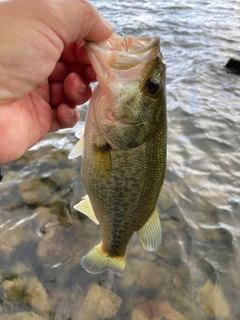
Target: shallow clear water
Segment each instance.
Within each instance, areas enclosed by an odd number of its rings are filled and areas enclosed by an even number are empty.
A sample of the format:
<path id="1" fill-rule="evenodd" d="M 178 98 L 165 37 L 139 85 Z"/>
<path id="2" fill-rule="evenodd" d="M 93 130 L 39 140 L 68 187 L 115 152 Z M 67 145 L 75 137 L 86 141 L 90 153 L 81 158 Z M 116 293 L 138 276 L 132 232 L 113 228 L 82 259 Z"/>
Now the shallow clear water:
<path id="1" fill-rule="evenodd" d="M 240 78 L 225 71 L 224 66 L 230 57 L 240 58 L 239 36 L 240 18 L 240 5 L 238 1 L 229 0 L 209 1 L 140 1 L 95 1 L 91 3 L 115 26 L 115 31 L 138 36 L 158 33 L 161 37 L 161 49 L 167 65 L 168 133 L 168 154 L 166 180 L 158 202 L 163 231 L 163 243 L 156 253 L 144 252 L 135 236 L 129 244 L 126 272 L 122 278 L 106 273 L 99 275 L 89 275 L 80 265 L 80 258 L 100 240 L 99 228 L 86 218 L 71 208 L 85 193 L 79 174 L 81 160 L 68 160 L 67 155 L 76 141 L 74 134 L 76 128 L 49 135 L 19 160 L 3 167 L 4 179 L 0 186 L 0 319 L 8 319 L 6 313 L 14 319 L 16 312 L 22 312 L 22 319 L 27 319 L 31 310 L 36 318 L 66 320 L 130 319 L 207 320 L 240 320 L 240 279 L 239 275 L 240 255 L 240 165 L 239 161 L 240 129 Z M 87 106 L 82 106 L 82 118 L 77 127 L 82 126 Z"/>

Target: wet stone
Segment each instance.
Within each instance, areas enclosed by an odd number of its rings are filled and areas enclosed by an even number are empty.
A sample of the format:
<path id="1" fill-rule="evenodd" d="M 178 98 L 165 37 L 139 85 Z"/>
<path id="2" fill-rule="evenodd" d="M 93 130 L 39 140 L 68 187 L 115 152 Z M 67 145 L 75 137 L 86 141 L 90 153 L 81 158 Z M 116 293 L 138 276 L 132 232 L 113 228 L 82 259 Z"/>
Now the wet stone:
<path id="1" fill-rule="evenodd" d="M 19 221 L 10 221 L 3 226 L 1 231 L 0 244 L 0 250 L 4 253 L 11 253 L 17 247 L 24 244 L 31 242 L 37 241 L 38 238 L 37 234 L 31 225 L 33 218 L 34 220 L 34 215 L 29 215 L 31 216 L 25 217 Z"/>
<path id="2" fill-rule="evenodd" d="M 86 296 L 80 309 L 77 320 L 100 320 L 110 318 L 115 316 L 118 311 L 122 301 L 120 297 L 109 290 L 102 287 L 98 285 L 93 283 L 89 288 Z"/>
<path id="3" fill-rule="evenodd" d="M 60 258 L 63 254 L 63 246 L 66 242 L 60 242 L 60 240 L 64 241 L 64 237 L 62 235 L 62 227 L 60 223 L 57 219 L 52 219 L 52 221 L 50 221 L 43 225 L 40 230 L 42 236 L 37 248 L 37 254 L 42 260 L 47 261 L 50 265 L 55 260 L 55 256 Z M 63 243 L 60 246 L 59 243 Z M 55 242 L 55 238 L 57 239 Z"/>
<path id="4" fill-rule="evenodd" d="M 56 200 L 58 201 L 53 201 L 49 207 L 53 214 L 53 216 L 57 216 L 57 217 L 59 221 L 64 227 L 68 227 L 71 226 L 73 218 L 73 217 L 70 213 L 69 203 L 61 199 Z"/>
<path id="5" fill-rule="evenodd" d="M 42 205 L 48 202 L 48 201 L 52 195 L 50 189 L 46 184 L 39 180 L 39 177 L 33 178 L 35 177 L 30 177 L 25 179 L 24 179 L 19 183 L 18 187 L 21 194 L 25 202 L 29 205 Z"/>
<path id="6" fill-rule="evenodd" d="M 36 216 L 34 220 L 36 220 L 35 221 L 39 227 L 43 226 L 53 219 L 53 217 L 52 210 L 50 208 L 46 207 L 39 206 L 35 211 Z"/>
<path id="7" fill-rule="evenodd" d="M 228 303 L 220 286 L 217 284 L 214 285 L 211 280 L 209 280 L 198 290 L 197 300 L 200 308 L 206 316 L 216 319 L 226 320 L 231 319 L 231 316 L 229 307 Z"/>
<path id="8" fill-rule="evenodd" d="M 176 237 L 171 236 L 175 233 L 172 233 L 177 230 L 178 225 L 182 225 L 177 221 L 175 221 L 171 219 L 170 219 L 164 223 L 165 227 L 163 231 L 163 238 L 162 243 L 159 249 L 155 253 L 159 258 L 165 261 L 168 265 L 173 266 L 178 266 L 182 264 L 182 248 L 178 241 L 177 242 Z M 180 232 L 180 227 L 179 230 Z"/>
<path id="9" fill-rule="evenodd" d="M 39 315 L 33 312 L 23 312 L 19 313 L 18 311 L 18 313 L 10 315 L 4 315 L 6 314 L 0 315 L 1 320 L 46 320 L 46 318 Z"/>
<path id="10" fill-rule="evenodd" d="M 70 168 L 64 168 L 62 169 L 56 169 L 46 174 L 41 176 L 41 180 L 49 186 L 57 187 L 58 186 L 60 187 L 70 183 L 71 181 L 71 180 L 75 178 L 75 170 Z"/>
<path id="11" fill-rule="evenodd" d="M 210 228 L 207 226 L 203 226 L 198 228 L 195 232 L 195 234 L 196 240 L 202 244 L 206 244 L 210 245 L 215 248 L 221 248 L 219 249 L 226 248 L 226 252 L 230 252 L 229 253 L 233 251 L 233 247 L 234 239 L 232 235 L 227 229 L 213 227 L 215 228 Z"/>
<path id="12" fill-rule="evenodd" d="M 53 290 L 50 290 L 49 295 L 50 307 L 51 313 L 55 315 L 54 319 L 58 320 L 59 319 L 69 319 L 76 320 L 77 318 L 78 313 L 79 309 L 79 305 L 78 301 L 83 301 L 84 297 L 83 288 L 79 285 L 77 284 L 68 289 L 65 287 Z"/>
<path id="13" fill-rule="evenodd" d="M 151 319 L 162 320 L 187 320 L 183 315 L 172 307 L 169 303 L 160 301 L 156 299 L 152 299 L 139 306 L 133 310 L 131 316 L 131 320 L 147 320 Z"/>
<path id="14" fill-rule="evenodd" d="M 125 289 L 133 285 L 137 285 L 139 287 L 143 289 L 158 289 L 162 283 L 166 282 L 170 282 L 171 276 L 168 272 L 166 268 L 157 265 L 156 262 L 148 261 L 142 261 L 138 259 L 131 258 L 127 260 L 126 271 L 125 269 L 124 276 L 120 279 L 121 287 Z"/>
<path id="15" fill-rule="evenodd" d="M 7 270 L 8 273 L 6 274 L 9 276 L 4 275 L 5 280 L 12 280 L 18 278 L 35 277 L 35 271 L 32 265 L 29 264 L 27 265 L 24 264 L 19 262 L 16 262 L 14 266 L 10 269 L 12 270 Z"/>
<path id="16" fill-rule="evenodd" d="M 42 233 L 36 252 L 41 262 L 48 265 L 54 265 L 65 262 L 70 259 L 79 265 L 80 257 L 86 253 L 87 249 L 86 249 L 89 244 L 89 238 L 85 229 L 81 229 L 81 224 L 77 222 L 68 228 L 64 228 L 57 219 L 52 221 L 51 221 L 42 227 L 41 231 Z M 90 226 L 92 227 L 92 223 Z"/>
<path id="17" fill-rule="evenodd" d="M 4 305 L 11 304 L 13 308 L 21 306 L 22 308 L 29 307 L 41 313 L 47 313 L 49 309 L 48 301 L 48 297 L 46 291 L 43 286 L 36 277 L 31 278 L 27 277 L 19 279 L 14 279 L 11 281 L 4 281 L 3 285 L 4 297 Z"/>

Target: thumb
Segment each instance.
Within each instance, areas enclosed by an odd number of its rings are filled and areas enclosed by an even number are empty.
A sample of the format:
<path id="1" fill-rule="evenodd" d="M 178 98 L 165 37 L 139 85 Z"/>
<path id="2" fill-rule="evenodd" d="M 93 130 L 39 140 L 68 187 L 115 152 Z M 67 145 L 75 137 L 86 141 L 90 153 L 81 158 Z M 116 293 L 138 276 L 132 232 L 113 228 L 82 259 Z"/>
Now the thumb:
<path id="1" fill-rule="evenodd" d="M 45 23 L 49 24 L 55 32 L 61 39 L 65 45 L 79 40 L 83 39 L 91 41 L 103 41 L 108 39 L 111 35 L 113 31 L 113 27 L 103 18 L 92 4 L 85 0 L 70 0 L 66 1 L 58 0 L 48 0 L 46 2 L 48 6 L 48 11 L 47 9 L 48 14 L 44 15 Z"/>

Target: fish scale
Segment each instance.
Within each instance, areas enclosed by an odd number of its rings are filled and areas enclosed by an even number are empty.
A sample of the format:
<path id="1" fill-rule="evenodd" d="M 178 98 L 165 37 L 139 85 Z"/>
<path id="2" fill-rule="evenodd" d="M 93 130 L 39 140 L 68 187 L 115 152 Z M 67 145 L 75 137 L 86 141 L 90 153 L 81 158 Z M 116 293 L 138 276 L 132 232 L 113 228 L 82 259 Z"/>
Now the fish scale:
<path id="1" fill-rule="evenodd" d="M 102 237 L 106 247 L 112 248 L 113 239 L 113 235 L 119 234 L 119 230 L 124 230 L 124 237 L 120 234 L 120 240 L 122 245 L 118 252 L 114 252 L 114 255 L 121 255 L 125 252 L 126 246 L 133 232 L 140 228 L 145 221 L 141 221 L 141 214 L 144 218 L 144 213 L 142 206 L 142 201 L 139 203 L 139 198 L 144 194 L 144 190 L 140 190 L 138 186 L 143 185 L 143 189 L 150 187 L 152 187 L 152 182 L 146 184 L 145 178 L 146 174 L 139 162 L 139 156 L 142 156 L 142 150 L 138 150 L 143 148 L 142 146 L 133 151 L 129 150 L 122 152 L 111 152 L 112 168 L 112 176 L 102 180 L 102 174 L 98 176 L 94 169 L 95 165 L 91 166 L 87 160 L 82 162 L 82 169 L 90 179 L 90 181 L 83 179 L 85 185 L 89 187 L 88 194 L 91 194 L 91 198 L 98 199 L 95 205 L 95 201 L 93 201 L 93 205 L 94 211 L 102 227 Z M 125 154 L 128 154 L 128 170 L 126 170 L 125 164 Z M 94 155 L 90 153 L 89 157 L 94 160 Z M 120 186 L 118 182 L 120 180 L 125 181 Z M 156 203 L 151 204 L 152 211 Z M 134 220 L 135 230 L 131 226 Z M 146 201 L 150 202 L 151 198 L 147 197 Z M 94 186 L 91 182 L 94 176 Z M 124 228 L 129 225 L 128 229 Z M 100 163 L 97 164 L 99 167 Z M 152 177 L 150 177 L 149 182 Z"/>

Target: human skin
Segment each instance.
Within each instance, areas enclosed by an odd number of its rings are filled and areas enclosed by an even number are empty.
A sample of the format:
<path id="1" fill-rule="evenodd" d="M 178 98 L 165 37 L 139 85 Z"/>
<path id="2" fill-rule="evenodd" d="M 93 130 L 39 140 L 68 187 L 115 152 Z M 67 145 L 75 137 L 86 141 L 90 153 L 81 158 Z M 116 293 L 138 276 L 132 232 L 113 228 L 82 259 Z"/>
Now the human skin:
<path id="1" fill-rule="evenodd" d="M 93 6 L 85 0 L 13 0 L 0 3 L 0 37 L 1 41 L 0 52 L 0 164 L 7 163 L 20 157 L 23 153 L 40 140 L 49 132 L 73 126 L 79 118 L 79 113 L 76 106 L 85 102 L 91 97 L 91 91 L 90 82 L 95 81 L 95 74 L 90 64 L 85 48 L 84 40 L 97 41 L 107 40 L 112 35 L 112 27 L 104 20 Z"/>

